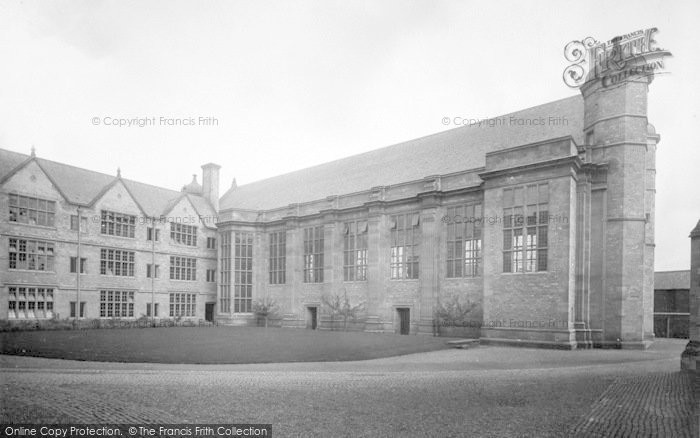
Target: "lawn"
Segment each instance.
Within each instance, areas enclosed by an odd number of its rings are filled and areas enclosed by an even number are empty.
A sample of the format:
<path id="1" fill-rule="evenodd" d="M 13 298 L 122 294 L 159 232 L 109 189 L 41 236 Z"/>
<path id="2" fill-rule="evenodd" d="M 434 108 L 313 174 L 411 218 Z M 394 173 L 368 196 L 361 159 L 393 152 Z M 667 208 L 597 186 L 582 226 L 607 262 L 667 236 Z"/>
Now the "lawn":
<path id="1" fill-rule="evenodd" d="M 247 327 L 160 327 L 154 328 L 67 330 L 10 332 L 0 333 L 0 353 L 6 354 L 91 361 L 208 364 L 223 364 L 362 360 L 444 349 L 449 338 L 438 338 L 429 336 L 401 335 L 352 332 L 338 332 L 291 329 Z"/>

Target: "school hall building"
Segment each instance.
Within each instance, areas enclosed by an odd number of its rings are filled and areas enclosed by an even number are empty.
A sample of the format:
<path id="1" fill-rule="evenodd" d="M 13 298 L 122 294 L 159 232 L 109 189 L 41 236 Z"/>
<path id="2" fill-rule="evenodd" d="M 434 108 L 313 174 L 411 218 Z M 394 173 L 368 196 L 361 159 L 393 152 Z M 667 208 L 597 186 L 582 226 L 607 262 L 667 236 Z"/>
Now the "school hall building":
<path id="1" fill-rule="evenodd" d="M 203 165 L 203 186 L 194 182 L 177 192 L 2 150 L 0 172 L 2 318 L 69 316 L 76 296 L 77 210 L 87 222 L 80 244 L 87 271 L 80 277 L 87 317 L 137 317 L 150 311 L 148 304 L 155 292 L 161 317 L 212 318 L 223 324 L 256 324 L 255 303 L 274 299 L 279 308 L 277 323 L 285 327 L 328 328 L 336 318 L 323 301 L 339 300 L 359 309 L 350 325 L 353 330 L 433 335 L 437 309 L 449 302 L 470 310 L 461 316 L 462 327 L 482 342 L 564 348 L 646 348 L 654 337 L 653 294 L 655 150 L 660 137 L 647 119 L 647 92 L 653 76 L 630 75 L 609 86 L 592 79 L 581 87 L 579 95 L 313 167 L 240 186 L 233 185 L 219 198 L 219 165 Z M 217 222 L 155 223 L 157 242 L 149 240 L 151 226 L 139 217 L 217 217 Z M 156 279 L 149 278 L 149 265 L 155 265 Z"/>

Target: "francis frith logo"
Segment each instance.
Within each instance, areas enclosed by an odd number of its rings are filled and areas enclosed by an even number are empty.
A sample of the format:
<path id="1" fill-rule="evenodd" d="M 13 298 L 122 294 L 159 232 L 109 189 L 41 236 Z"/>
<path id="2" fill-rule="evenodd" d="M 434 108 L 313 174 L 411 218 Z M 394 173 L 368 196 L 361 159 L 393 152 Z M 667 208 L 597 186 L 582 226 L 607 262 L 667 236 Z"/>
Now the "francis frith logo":
<path id="1" fill-rule="evenodd" d="M 664 57 L 671 56 L 670 52 L 657 46 L 655 35 L 657 28 L 649 28 L 616 37 L 606 42 L 600 42 L 591 37 L 569 42 L 564 49 L 566 60 L 573 63 L 564 70 L 563 79 L 566 85 L 572 88 L 577 88 L 589 81 L 600 79 L 604 88 L 616 85 L 625 79 L 632 76 L 643 76 L 657 74 L 665 68 Z"/>

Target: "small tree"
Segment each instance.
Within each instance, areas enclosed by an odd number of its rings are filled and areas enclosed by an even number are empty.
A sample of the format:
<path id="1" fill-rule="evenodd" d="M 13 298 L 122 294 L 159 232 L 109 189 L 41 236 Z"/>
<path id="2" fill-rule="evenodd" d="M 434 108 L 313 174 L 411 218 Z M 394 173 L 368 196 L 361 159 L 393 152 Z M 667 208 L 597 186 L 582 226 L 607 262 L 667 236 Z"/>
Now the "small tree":
<path id="1" fill-rule="evenodd" d="M 331 316 L 331 326 L 333 326 L 336 314 L 337 315 L 343 318 L 343 330 L 347 332 L 347 324 L 349 319 L 356 321 L 359 314 L 364 311 L 365 306 L 365 302 L 362 301 L 354 305 L 351 304 L 347 294 L 347 290 L 343 287 L 343 295 L 337 294 L 331 296 L 323 295 L 321 299 L 322 304 L 327 307 Z"/>
<path id="2" fill-rule="evenodd" d="M 262 318 L 264 321 L 264 325 L 266 329 L 268 326 L 268 321 L 270 317 L 276 317 L 279 308 L 275 301 L 267 297 L 266 297 L 261 300 L 254 301 L 252 305 L 252 309 L 257 318 Z"/>
<path id="3" fill-rule="evenodd" d="M 468 316 L 479 304 L 466 300 L 464 303 L 460 301 L 458 296 L 453 296 L 451 300 L 442 301 L 438 300 L 434 313 L 434 320 L 439 329 L 440 325 L 453 326 L 463 326 L 468 320 L 469 322 Z"/>

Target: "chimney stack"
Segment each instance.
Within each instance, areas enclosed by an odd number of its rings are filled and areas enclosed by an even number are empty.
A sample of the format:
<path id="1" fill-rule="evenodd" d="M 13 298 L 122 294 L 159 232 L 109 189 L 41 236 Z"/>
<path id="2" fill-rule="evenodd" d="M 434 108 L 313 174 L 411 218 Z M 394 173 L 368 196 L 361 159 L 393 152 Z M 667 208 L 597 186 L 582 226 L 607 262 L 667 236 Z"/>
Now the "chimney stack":
<path id="1" fill-rule="evenodd" d="M 205 198 L 207 198 L 217 213 L 219 209 L 219 170 L 221 166 L 213 163 L 209 163 L 201 166 L 203 170 L 203 182 L 202 193 Z"/>

